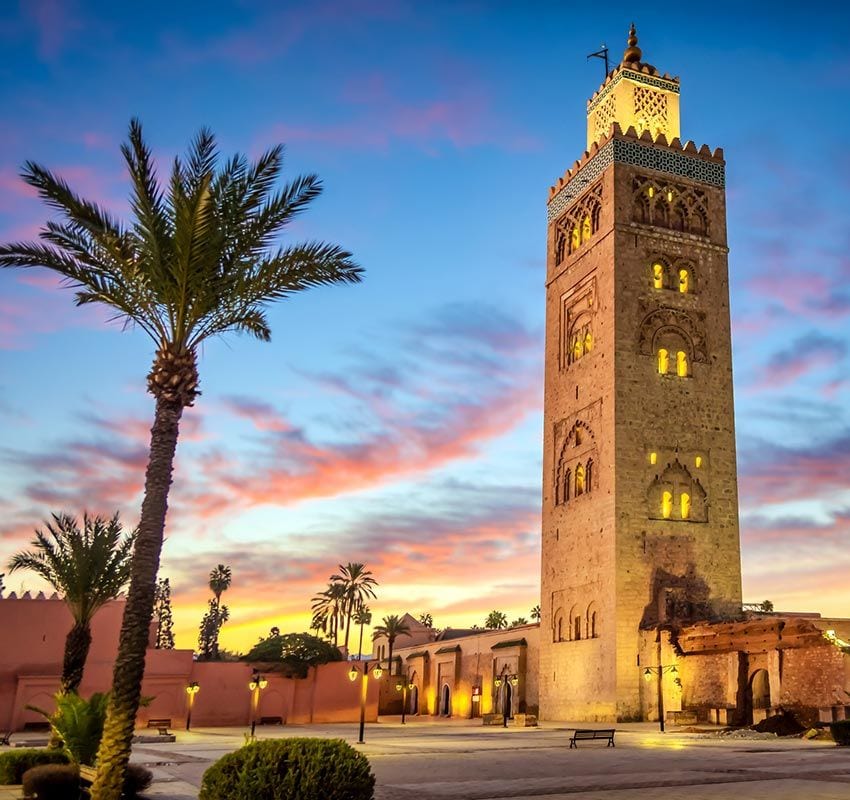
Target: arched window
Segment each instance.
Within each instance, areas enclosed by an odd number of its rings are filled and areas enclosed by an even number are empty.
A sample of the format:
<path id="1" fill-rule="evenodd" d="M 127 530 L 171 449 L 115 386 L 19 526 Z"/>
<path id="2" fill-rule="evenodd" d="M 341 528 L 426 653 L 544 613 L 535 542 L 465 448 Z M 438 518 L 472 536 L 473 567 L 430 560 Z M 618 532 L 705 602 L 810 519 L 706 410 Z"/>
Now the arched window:
<path id="1" fill-rule="evenodd" d="M 686 352 L 682 351 L 677 352 L 676 368 L 678 377 L 687 377 L 689 373 L 688 368 L 688 360 Z"/>
<path id="2" fill-rule="evenodd" d="M 581 616 L 577 614 L 573 621 L 574 625 L 573 638 L 575 640 L 581 640 Z"/>
<path id="3" fill-rule="evenodd" d="M 578 446 L 583 443 L 583 433 L 581 427 L 575 426 L 575 445 Z"/>
<path id="4" fill-rule="evenodd" d="M 684 521 L 690 518 L 691 501 L 689 493 L 683 492 L 680 495 L 680 507 L 681 517 Z"/>
<path id="5" fill-rule="evenodd" d="M 584 349 L 585 353 L 589 353 L 593 348 L 593 338 L 592 334 L 589 330 L 585 333 L 584 340 Z"/>
<path id="6" fill-rule="evenodd" d="M 577 224 L 572 227 L 570 237 L 571 235 L 571 252 L 575 252 L 579 248 L 581 244 L 581 232 L 579 227 Z"/>
<path id="7" fill-rule="evenodd" d="M 673 505 L 673 497 L 672 492 L 665 490 L 662 495 L 662 517 L 667 520 L 671 517 Z"/>
<path id="8" fill-rule="evenodd" d="M 585 473 L 585 469 L 583 465 L 579 464 L 576 468 L 575 475 L 575 496 L 577 497 L 585 492 L 585 482 L 586 478 Z"/>
<path id="9" fill-rule="evenodd" d="M 582 243 L 588 242 L 591 237 L 592 231 L 592 226 L 591 219 L 589 215 L 585 215 L 582 220 L 581 239 Z"/>
<path id="10" fill-rule="evenodd" d="M 566 503 L 570 498 L 570 490 L 572 477 L 572 473 L 570 469 L 566 469 L 564 483 L 562 493 L 562 502 Z"/>
<path id="11" fill-rule="evenodd" d="M 586 491 L 589 492 L 592 490 L 593 484 L 593 459 L 588 459 L 585 470 L 585 475 Z"/>
<path id="12" fill-rule="evenodd" d="M 664 289 L 664 265 L 657 262 L 652 265 L 653 285 L 653 289 Z"/>
<path id="13" fill-rule="evenodd" d="M 679 293 L 688 293 L 690 290 L 690 275 L 688 270 L 684 268 L 679 268 Z"/>
<path id="14" fill-rule="evenodd" d="M 581 358 L 584 354 L 584 339 L 580 334 L 574 337 L 572 348 L 573 357 L 573 361 L 576 361 Z"/>
<path id="15" fill-rule="evenodd" d="M 589 638 L 597 638 L 597 611 L 592 611 L 589 618 Z"/>
<path id="16" fill-rule="evenodd" d="M 658 350 L 658 373 L 665 376 L 669 370 L 669 354 L 667 349 L 662 348 Z"/>

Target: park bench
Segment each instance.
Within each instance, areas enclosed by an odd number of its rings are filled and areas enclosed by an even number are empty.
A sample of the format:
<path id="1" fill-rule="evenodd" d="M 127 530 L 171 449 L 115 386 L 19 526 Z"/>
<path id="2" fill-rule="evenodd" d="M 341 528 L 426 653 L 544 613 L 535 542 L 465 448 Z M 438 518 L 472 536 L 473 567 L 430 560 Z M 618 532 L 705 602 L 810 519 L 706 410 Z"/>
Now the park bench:
<path id="1" fill-rule="evenodd" d="M 169 718 L 163 718 L 159 719 L 149 719 L 147 723 L 147 729 L 156 728 L 159 735 L 164 736 L 170 735 L 169 727 L 172 727 L 172 720 Z"/>
<path id="2" fill-rule="evenodd" d="M 50 723 L 46 721 L 43 722 L 39 721 L 33 722 L 25 722 L 23 726 L 23 732 L 50 732 Z"/>
<path id="3" fill-rule="evenodd" d="M 260 718 L 259 725 L 283 725 L 283 718 L 280 716 L 264 716 Z"/>
<path id="4" fill-rule="evenodd" d="M 14 731 L 8 730 L 0 733 L 0 746 L 11 746 L 11 736 Z"/>
<path id="5" fill-rule="evenodd" d="M 615 747 L 614 740 L 615 729 L 576 729 L 570 741 L 570 749 L 577 748 L 577 741 L 583 740 L 608 739 L 607 747 Z"/>

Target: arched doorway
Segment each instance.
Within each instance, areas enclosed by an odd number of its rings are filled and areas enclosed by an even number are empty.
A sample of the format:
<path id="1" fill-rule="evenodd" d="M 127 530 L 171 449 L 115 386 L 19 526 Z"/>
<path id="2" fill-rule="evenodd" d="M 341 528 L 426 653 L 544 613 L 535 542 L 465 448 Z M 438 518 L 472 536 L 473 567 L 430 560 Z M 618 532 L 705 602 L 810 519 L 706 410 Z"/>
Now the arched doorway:
<path id="1" fill-rule="evenodd" d="M 448 684 L 444 684 L 441 693 L 440 714 L 444 716 L 451 716 L 451 691 Z"/>
<path id="2" fill-rule="evenodd" d="M 408 701 L 409 706 L 407 714 L 414 715 L 419 714 L 418 699 L 418 687 L 414 685 L 412 689 L 410 689 Z"/>
<path id="3" fill-rule="evenodd" d="M 503 716 L 507 716 L 509 718 L 513 718 L 513 709 L 512 705 L 513 693 L 513 688 L 510 680 L 505 680 L 503 689 L 502 708 Z"/>
<path id="4" fill-rule="evenodd" d="M 766 709 L 770 707 L 770 685 L 768 672 L 764 669 L 759 669 L 754 672 L 750 680 L 750 689 L 752 709 Z"/>

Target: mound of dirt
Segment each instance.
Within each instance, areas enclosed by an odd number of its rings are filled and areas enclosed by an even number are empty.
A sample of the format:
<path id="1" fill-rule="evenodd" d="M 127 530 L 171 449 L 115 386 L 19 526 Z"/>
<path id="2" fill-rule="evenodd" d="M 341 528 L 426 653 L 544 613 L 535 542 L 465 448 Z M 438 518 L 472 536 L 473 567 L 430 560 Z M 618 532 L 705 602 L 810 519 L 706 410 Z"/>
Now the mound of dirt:
<path id="1" fill-rule="evenodd" d="M 806 729 L 792 712 L 781 712 L 781 713 L 768 717 L 752 727 L 753 730 L 763 733 L 773 733 L 780 737 L 789 736 L 800 736 Z"/>

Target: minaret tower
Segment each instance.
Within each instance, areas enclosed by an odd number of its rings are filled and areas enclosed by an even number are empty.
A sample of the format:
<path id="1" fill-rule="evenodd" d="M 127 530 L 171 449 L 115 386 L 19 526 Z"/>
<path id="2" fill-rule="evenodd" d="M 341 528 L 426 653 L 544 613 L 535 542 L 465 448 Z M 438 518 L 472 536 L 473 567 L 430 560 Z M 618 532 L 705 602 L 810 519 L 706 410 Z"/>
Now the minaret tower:
<path id="1" fill-rule="evenodd" d="M 550 190 L 548 205 L 541 602 L 540 714 L 543 719 L 623 720 L 641 718 L 641 640 L 689 621 L 714 618 L 740 610 L 741 589 L 725 203 L 725 164 L 722 152 L 679 140 L 679 81 L 643 62 L 634 24 L 622 59 L 587 104 L 587 150 Z"/>

